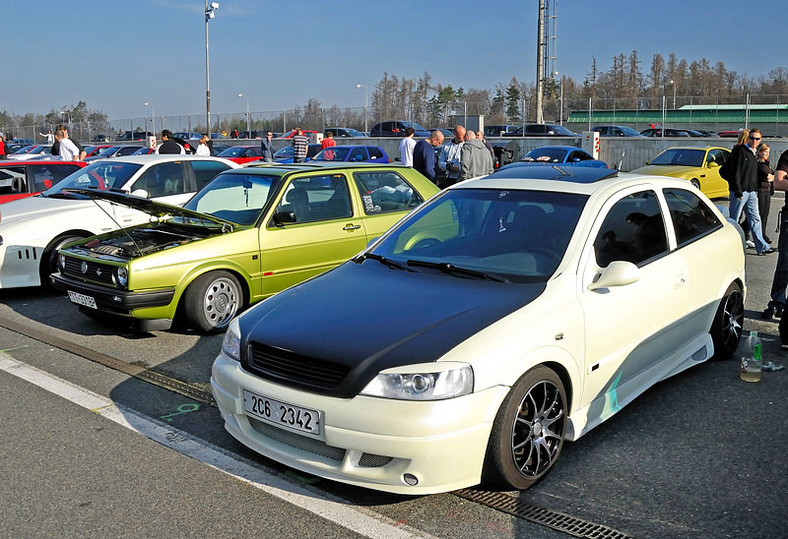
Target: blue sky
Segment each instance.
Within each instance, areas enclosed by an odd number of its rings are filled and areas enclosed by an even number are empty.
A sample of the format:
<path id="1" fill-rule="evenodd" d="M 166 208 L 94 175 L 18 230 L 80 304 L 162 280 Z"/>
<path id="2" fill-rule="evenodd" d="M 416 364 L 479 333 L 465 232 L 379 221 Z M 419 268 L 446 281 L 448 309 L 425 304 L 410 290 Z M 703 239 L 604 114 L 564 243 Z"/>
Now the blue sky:
<path id="1" fill-rule="evenodd" d="M 499 82 L 508 83 L 512 76 L 531 83 L 535 77 L 537 0 L 446 1 L 414 0 L 354 0 L 316 1 L 220 0 L 220 9 L 209 24 L 212 113 L 244 111 L 247 102 L 236 94 L 247 94 L 252 112 L 289 109 L 315 98 L 324 106 L 354 107 L 363 105 L 363 90 L 356 90 L 355 83 L 369 84 L 370 91 L 384 72 L 417 80 L 426 70 L 435 82 L 466 88 L 491 89 Z M 85 100 L 90 110 L 102 110 L 111 119 L 144 116 L 150 110 L 143 103 L 152 102 L 158 116 L 197 114 L 205 112 L 205 69 L 204 0 L 74 0 L 56 7 L 52 0 L 3 1 L 0 46 L 5 67 L 0 88 L 0 109 L 16 114 L 45 112 Z M 767 76 L 772 68 L 788 65 L 784 34 L 772 16 L 784 13 L 784 0 L 763 0 L 753 4 L 700 0 L 558 0 L 557 70 L 582 82 L 595 56 L 599 70 L 609 69 L 612 56 L 636 49 L 647 72 L 653 54 L 675 52 L 681 59 L 723 61 L 729 69 L 752 77 Z"/>

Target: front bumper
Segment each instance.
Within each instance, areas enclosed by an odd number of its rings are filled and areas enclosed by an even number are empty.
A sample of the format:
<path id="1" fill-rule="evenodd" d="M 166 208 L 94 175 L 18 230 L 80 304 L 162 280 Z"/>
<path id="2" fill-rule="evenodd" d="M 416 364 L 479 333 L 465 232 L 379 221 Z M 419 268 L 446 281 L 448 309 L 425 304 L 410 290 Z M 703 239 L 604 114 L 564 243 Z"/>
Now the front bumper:
<path id="1" fill-rule="evenodd" d="M 50 275 L 50 282 L 55 289 L 66 292 L 71 291 L 95 298 L 97 310 L 120 316 L 133 316 L 132 310 L 146 308 L 165 307 L 172 303 L 175 293 L 175 289 L 165 289 L 142 292 L 114 289 L 81 281 L 64 275 L 60 272 Z"/>
<path id="2" fill-rule="evenodd" d="M 243 370 L 240 363 L 220 353 L 213 365 L 211 381 L 212 391 L 229 433 L 246 446 L 269 458 L 305 472 L 329 479 L 367 488 L 405 495 L 421 495 L 449 491 L 478 484 L 481 480 L 483 464 L 493 420 L 509 388 L 500 386 L 457 398 L 438 401 L 414 402 L 359 396 L 347 399 L 312 394 L 266 381 Z M 319 435 L 313 436 L 270 426 L 244 412 L 243 389 L 283 402 L 320 411 L 322 428 Z M 410 485 L 404 478 L 409 473 Z"/>

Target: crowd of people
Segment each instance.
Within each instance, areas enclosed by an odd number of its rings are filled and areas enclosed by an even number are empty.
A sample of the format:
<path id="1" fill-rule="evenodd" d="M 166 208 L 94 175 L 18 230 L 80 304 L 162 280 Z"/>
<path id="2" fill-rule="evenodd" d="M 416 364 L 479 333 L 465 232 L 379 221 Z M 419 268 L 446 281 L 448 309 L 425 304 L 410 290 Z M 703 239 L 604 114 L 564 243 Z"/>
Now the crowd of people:
<path id="1" fill-rule="evenodd" d="M 495 156 L 492 146 L 485 140 L 481 131 L 466 130 L 465 126 L 457 125 L 453 131 L 454 137 L 444 144 L 444 134 L 440 131 L 434 131 L 426 138 L 417 142 L 414 138 L 414 129 L 408 128 L 399 146 L 401 163 L 406 166 L 411 166 L 440 187 L 444 187 L 466 179 L 486 175 L 493 172 Z M 436 157 L 437 147 L 441 148 Z"/>

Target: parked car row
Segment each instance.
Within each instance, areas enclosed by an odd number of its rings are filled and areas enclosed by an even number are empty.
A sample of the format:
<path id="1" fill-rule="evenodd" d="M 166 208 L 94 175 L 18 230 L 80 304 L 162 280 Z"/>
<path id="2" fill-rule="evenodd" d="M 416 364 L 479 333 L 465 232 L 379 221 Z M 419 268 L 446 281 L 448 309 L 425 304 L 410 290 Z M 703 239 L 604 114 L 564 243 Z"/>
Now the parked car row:
<path id="1" fill-rule="evenodd" d="M 563 145 L 538 148 L 488 176 L 459 183 L 442 191 L 413 168 L 397 165 L 376 145 L 310 145 L 310 163 L 261 163 L 253 145 L 226 147 L 227 158 L 184 155 L 130 155 L 79 163 L 75 170 L 55 183 L 53 171 L 33 167 L 71 164 L 60 161 L 0 162 L 0 190 L 7 184 L 29 196 L 0 205 L 0 289 L 48 284 L 64 292 L 76 309 L 95 319 L 119 318 L 138 329 L 165 329 L 179 319 L 199 333 L 226 332 L 211 373 L 211 388 L 228 433 L 250 449 L 296 469 L 352 485 L 406 495 L 445 492 L 485 482 L 504 489 L 526 489 L 541 480 L 558 461 L 565 441 L 576 441 L 655 384 L 704 361 L 732 356 L 741 337 L 746 288 L 742 231 L 699 191 L 715 187 L 708 179 L 728 156 L 724 148 L 670 148 L 651 161 L 651 166 L 695 167 L 699 176 L 672 178 L 644 173 L 620 173 L 578 148 Z M 48 173 L 52 184 L 37 196 L 31 188 Z M 274 157 L 293 160 L 291 145 Z"/>

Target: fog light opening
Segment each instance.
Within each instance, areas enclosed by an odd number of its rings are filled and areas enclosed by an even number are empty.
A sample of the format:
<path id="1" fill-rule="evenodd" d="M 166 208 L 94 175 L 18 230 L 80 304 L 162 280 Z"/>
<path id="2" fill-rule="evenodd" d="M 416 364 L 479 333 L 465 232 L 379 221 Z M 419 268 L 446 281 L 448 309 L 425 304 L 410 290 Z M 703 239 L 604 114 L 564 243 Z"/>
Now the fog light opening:
<path id="1" fill-rule="evenodd" d="M 416 486 L 419 482 L 418 478 L 414 475 L 409 473 L 407 473 L 403 475 L 403 480 L 407 485 L 412 486 Z"/>

